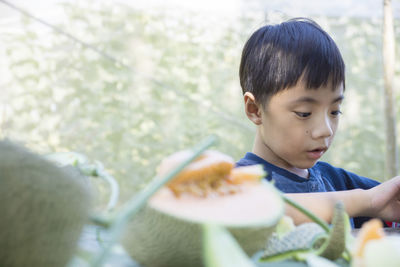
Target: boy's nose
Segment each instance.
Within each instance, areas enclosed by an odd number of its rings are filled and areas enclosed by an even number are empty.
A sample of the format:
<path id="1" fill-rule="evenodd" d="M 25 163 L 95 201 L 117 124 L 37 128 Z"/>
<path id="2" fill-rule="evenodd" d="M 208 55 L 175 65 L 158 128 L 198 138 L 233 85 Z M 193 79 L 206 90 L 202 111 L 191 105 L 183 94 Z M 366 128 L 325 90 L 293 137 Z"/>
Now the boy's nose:
<path id="1" fill-rule="evenodd" d="M 316 127 L 315 125 L 314 130 L 312 133 L 312 138 L 316 139 L 321 138 L 325 138 L 330 137 L 333 135 L 334 131 L 334 123 L 329 116 L 325 116 L 316 122 Z"/>

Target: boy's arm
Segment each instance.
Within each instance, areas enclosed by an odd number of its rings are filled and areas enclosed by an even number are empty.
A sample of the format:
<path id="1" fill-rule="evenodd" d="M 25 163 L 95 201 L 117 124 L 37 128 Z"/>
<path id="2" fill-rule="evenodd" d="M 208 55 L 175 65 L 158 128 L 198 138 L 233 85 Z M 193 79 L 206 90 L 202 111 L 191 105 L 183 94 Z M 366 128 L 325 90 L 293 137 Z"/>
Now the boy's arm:
<path id="1" fill-rule="evenodd" d="M 337 201 L 341 201 L 344 203 L 346 210 L 350 217 L 366 216 L 371 217 L 377 217 L 389 221 L 400 221 L 400 175 L 375 187 L 367 190 L 358 189 L 342 191 L 311 193 L 306 193 L 284 194 L 287 196 L 310 210 L 319 217 L 327 222 L 331 222 L 334 206 Z M 293 218 L 296 225 L 304 222 L 310 221 L 310 219 L 289 205 L 286 205 L 286 214 Z"/>
<path id="2" fill-rule="evenodd" d="M 354 189 L 354 190 L 327 192 L 285 194 L 285 195 L 308 209 L 320 218 L 330 223 L 333 215 L 333 211 L 335 203 L 340 200 L 344 203 L 346 210 L 350 217 L 361 216 L 360 211 L 367 210 L 368 206 L 366 199 L 366 190 L 358 189 Z M 286 215 L 292 217 L 296 225 L 311 221 L 308 217 L 296 209 L 289 205 L 286 205 Z"/>

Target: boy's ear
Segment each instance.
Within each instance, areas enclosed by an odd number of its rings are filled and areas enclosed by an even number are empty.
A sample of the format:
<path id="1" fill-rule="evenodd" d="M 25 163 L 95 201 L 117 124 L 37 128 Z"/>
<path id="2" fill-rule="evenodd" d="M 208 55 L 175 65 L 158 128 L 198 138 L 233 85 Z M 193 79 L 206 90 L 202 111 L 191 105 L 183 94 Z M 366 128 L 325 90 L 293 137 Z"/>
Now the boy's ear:
<path id="1" fill-rule="evenodd" d="M 262 109 L 262 107 L 258 104 L 256 102 L 255 98 L 253 94 L 249 92 L 246 92 L 244 95 L 245 111 L 247 116 L 254 124 L 259 125 L 262 123 L 261 113 Z"/>

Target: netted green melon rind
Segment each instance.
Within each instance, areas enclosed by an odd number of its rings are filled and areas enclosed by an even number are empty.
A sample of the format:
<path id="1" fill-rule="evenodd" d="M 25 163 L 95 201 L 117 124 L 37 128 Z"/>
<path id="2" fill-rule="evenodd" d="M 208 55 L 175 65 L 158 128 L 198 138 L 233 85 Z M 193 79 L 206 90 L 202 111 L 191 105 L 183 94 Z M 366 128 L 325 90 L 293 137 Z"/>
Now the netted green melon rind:
<path id="1" fill-rule="evenodd" d="M 322 241 L 326 239 L 326 233 L 318 224 L 314 223 L 305 223 L 298 226 L 293 230 L 287 233 L 287 234 L 280 238 L 275 233 L 269 238 L 265 247 L 264 253 L 262 257 L 261 256 L 262 261 L 273 261 L 280 260 L 292 257 L 297 253 L 305 252 L 310 250 L 322 244 Z"/>
<path id="2" fill-rule="evenodd" d="M 144 266 L 150 267 L 169 266 L 173 266 L 177 267 L 182 266 L 203 266 L 202 259 L 202 224 L 183 220 L 156 210 L 147 206 L 134 217 L 125 230 L 122 240 L 123 245 L 132 258 Z M 244 251 L 250 256 L 264 246 L 266 241 L 274 230 L 279 218 L 271 218 L 271 225 L 260 227 L 234 227 L 226 228 L 230 231 Z"/>
<path id="3" fill-rule="evenodd" d="M 83 225 L 87 222 L 90 205 L 90 196 L 88 187 L 83 184 L 82 177 L 73 169 L 59 168 L 41 157 L 19 146 L 7 141 L 0 141 L 0 212 L 1 216 L 0 225 L 0 266 L 16 267 L 35 266 L 65 266 L 75 251 Z"/>

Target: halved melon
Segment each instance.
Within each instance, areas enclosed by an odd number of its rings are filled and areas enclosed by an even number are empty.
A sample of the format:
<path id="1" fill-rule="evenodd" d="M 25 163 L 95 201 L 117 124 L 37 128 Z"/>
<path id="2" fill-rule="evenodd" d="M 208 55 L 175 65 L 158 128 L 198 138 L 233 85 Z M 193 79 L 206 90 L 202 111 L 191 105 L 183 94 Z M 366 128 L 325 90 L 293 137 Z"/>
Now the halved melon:
<path id="1" fill-rule="evenodd" d="M 246 253 L 250 256 L 264 247 L 267 239 L 284 213 L 284 204 L 277 190 L 269 183 L 261 179 L 265 174 L 262 168 L 258 168 L 258 175 L 256 179 L 253 167 L 250 180 L 247 173 L 233 168 L 233 161 L 227 156 L 220 153 L 207 151 L 202 157 L 185 168 L 182 173 L 166 186 L 157 192 L 149 201 L 146 207 L 135 216 L 126 229 L 122 243 L 130 255 L 141 264 L 148 267 L 165 266 L 203 266 L 202 259 L 202 224 L 207 223 L 216 224 L 226 227 L 233 235 Z M 234 185 L 229 179 L 234 172 L 236 176 Z M 170 166 L 176 166 L 175 161 L 171 161 Z M 226 172 L 226 167 L 229 163 L 231 167 Z M 242 173 L 243 177 L 238 173 Z"/>
<path id="2" fill-rule="evenodd" d="M 363 256 L 365 247 L 368 242 L 372 240 L 382 239 L 385 235 L 383 229 L 383 224 L 381 220 L 374 218 L 364 223 L 361 228 L 356 239 L 354 248 L 353 253 L 355 257 L 361 257 Z"/>

